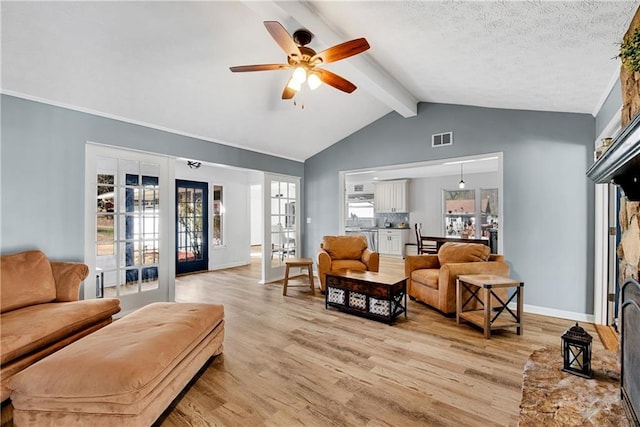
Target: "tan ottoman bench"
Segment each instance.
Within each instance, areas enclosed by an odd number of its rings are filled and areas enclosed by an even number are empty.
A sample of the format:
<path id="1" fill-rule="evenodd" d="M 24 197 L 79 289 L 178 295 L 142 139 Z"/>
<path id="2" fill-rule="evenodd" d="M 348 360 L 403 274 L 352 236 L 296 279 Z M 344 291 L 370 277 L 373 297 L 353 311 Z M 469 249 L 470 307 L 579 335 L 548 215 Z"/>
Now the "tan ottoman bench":
<path id="1" fill-rule="evenodd" d="M 89 426 L 149 426 L 156 420 L 211 356 L 220 354 L 223 348 L 224 328 L 224 309 L 222 305 L 191 303 L 155 303 L 144 307 L 94 333 L 87 336 L 29 367 L 10 379 L 11 397 L 14 409 L 14 426 L 40 425 Z"/>

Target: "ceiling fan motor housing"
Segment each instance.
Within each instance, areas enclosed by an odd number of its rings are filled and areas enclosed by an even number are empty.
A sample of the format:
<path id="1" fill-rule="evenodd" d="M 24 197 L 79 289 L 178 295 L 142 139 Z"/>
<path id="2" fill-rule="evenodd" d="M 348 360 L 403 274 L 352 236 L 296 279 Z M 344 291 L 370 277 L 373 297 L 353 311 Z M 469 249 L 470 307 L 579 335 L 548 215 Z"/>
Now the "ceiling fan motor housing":
<path id="1" fill-rule="evenodd" d="M 299 29 L 294 32 L 293 37 L 294 42 L 300 46 L 304 46 L 309 43 L 312 39 L 313 35 L 309 30 L 305 29 Z"/>

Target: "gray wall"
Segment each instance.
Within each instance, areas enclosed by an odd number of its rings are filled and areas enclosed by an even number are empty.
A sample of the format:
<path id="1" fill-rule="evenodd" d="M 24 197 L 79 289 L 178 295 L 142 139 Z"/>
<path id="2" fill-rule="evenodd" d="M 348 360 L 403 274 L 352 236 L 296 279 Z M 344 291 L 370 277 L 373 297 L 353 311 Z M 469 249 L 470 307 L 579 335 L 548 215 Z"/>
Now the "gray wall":
<path id="1" fill-rule="evenodd" d="M 595 121 L 592 115 L 495 109 L 455 105 L 420 103 L 417 117 L 406 119 L 392 113 L 305 161 L 305 212 L 312 222 L 306 226 L 305 251 L 307 255 L 315 254 L 322 235 L 339 233 L 338 171 L 497 152 L 504 152 L 504 209 L 502 223 L 505 255 L 512 268 L 512 276 L 525 282 L 525 304 L 578 313 L 593 314 L 594 185 L 584 174 L 592 162 Z M 431 134 L 453 130 L 454 143 L 452 147 L 430 148 Z"/>
<path id="2" fill-rule="evenodd" d="M 622 104 L 622 96 L 620 79 L 618 80 L 611 90 L 596 116 L 595 121 L 595 136 L 596 138 L 602 133 L 613 117 L 617 113 L 621 110 Z"/>
<path id="3" fill-rule="evenodd" d="M 303 176 L 302 163 L 174 134 L 106 118 L 9 96 L 2 94 L 1 99 L 1 229 L 0 251 L 4 254 L 29 249 L 40 249 L 53 259 L 84 260 L 84 182 L 85 142 L 88 141 L 210 162 L 295 176 Z"/>

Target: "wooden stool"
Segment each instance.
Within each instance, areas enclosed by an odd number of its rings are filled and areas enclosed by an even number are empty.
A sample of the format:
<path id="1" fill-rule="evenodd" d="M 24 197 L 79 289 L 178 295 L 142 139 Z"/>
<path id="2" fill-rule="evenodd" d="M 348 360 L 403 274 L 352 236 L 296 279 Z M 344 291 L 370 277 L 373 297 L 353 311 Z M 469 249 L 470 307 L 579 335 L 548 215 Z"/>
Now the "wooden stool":
<path id="1" fill-rule="evenodd" d="M 285 261 L 286 266 L 283 289 L 283 295 L 286 296 L 288 284 L 289 276 L 289 272 L 291 267 L 307 267 L 310 285 L 312 295 L 315 295 L 315 288 L 313 276 L 313 260 L 309 258 L 287 258 Z M 306 287 L 306 285 L 294 285 L 293 287 Z"/>

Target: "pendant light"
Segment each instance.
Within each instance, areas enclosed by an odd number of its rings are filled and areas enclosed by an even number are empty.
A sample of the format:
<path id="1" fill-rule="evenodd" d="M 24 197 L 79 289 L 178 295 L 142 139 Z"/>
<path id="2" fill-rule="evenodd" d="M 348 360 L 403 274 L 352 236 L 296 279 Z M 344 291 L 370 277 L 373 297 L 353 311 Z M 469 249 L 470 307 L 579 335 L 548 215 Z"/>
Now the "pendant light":
<path id="1" fill-rule="evenodd" d="M 462 163 L 460 164 L 461 168 L 461 180 L 460 180 L 458 185 L 460 190 L 465 188 L 465 183 L 463 179 L 463 165 Z"/>

